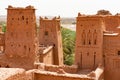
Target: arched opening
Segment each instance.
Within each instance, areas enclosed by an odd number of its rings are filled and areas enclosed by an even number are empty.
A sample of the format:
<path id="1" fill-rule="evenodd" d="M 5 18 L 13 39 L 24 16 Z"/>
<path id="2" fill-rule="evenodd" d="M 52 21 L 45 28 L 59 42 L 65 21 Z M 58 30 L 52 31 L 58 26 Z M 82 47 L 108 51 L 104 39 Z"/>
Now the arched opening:
<path id="1" fill-rule="evenodd" d="M 91 36 L 92 38 L 91 33 L 89 29 L 89 32 L 87 34 L 87 41 L 88 45 L 91 45 L 91 40 L 92 42 L 91 38 L 92 40 Z"/>
<path id="2" fill-rule="evenodd" d="M 22 20 L 24 20 L 24 16 L 22 16 Z"/>
<path id="3" fill-rule="evenodd" d="M 29 51 L 30 53 L 30 49 L 29 47 Z"/>
<path id="4" fill-rule="evenodd" d="M 81 55 L 80 59 L 81 63 L 80 61 L 80 66 L 82 69 L 82 52 L 79 54 Z"/>
<path id="5" fill-rule="evenodd" d="M 87 56 L 89 56 L 89 52 L 87 52 Z"/>
<path id="6" fill-rule="evenodd" d="M 26 49 L 27 49 L 26 45 L 24 45 L 24 54 L 26 54 Z"/>
<path id="7" fill-rule="evenodd" d="M 94 52 L 94 66 L 95 68 L 96 60 L 96 52 Z"/>
<path id="8" fill-rule="evenodd" d="M 97 34 L 96 29 L 93 34 L 93 44 L 96 45 L 97 43 Z"/>
<path id="9" fill-rule="evenodd" d="M 81 37 L 82 45 L 85 45 L 86 44 L 85 40 L 86 40 L 85 30 L 83 30 Z"/>

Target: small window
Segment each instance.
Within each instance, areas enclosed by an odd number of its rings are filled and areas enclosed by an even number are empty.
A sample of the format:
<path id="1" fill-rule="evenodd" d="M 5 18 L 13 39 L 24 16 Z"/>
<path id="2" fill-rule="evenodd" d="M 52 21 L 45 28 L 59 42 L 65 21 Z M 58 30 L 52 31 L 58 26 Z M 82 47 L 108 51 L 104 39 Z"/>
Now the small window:
<path id="1" fill-rule="evenodd" d="M 24 48 L 26 51 L 26 46 L 24 44 Z"/>
<path id="2" fill-rule="evenodd" d="M 26 21 L 26 24 L 28 24 L 28 21 Z"/>
<path id="3" fill-rule="evenodd" d="M 22 16 L 22 20 L 24 20 L 24 16 Z"/>
<path id="4" fill-rule="evenodd" d="M 28 18 L 25 19 L 28 20 Z"/>
<path id="5" fill-rule="evenodd" d="M 45 31 L 45 35 L 47 36 L 48 35 L 48 31 Z"/>
<path id="6" fill-rule="evenodd" d="M 91 41 L 89 39 L 89 45 L 91 45 Z"/>
<path id="7" fill-rule="evenodd" d="M 89 56 L 89 52 L 88 51 L 87 56 Z"/>
<path id="8" fill-rule="evenodd" d="M 29 47 L 29 51 L 30 53 L 30 49 Z"/>
<path id="9" fill-rule="evenodd" d="M 12 47 L 13 47 L 12 43 L 11 46 Z"/>
<path id="10" fill-rule="evenodd" d="M 96 55 L 96 52 L 94 52 L 94 55 Z"/>
<path id="11" fill-rule="evenodd" d="M 55 44 L 52 45 L 55 47 Z"/>
<path id="12" fill-rule="evenodd" d="M 118 55 L 120 56 L 120 51 L 118 51 Z"/>

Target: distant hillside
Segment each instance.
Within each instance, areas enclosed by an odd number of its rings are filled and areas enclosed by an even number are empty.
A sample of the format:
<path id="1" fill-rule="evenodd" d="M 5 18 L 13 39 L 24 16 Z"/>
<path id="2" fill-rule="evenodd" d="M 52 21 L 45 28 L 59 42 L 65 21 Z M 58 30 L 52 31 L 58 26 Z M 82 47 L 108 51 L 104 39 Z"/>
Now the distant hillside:
<path id="1" fill-rule="evenodd" d="M 7 19 L 6 15 L 0 15 L 0 22 L 6 22 L 6 17 Z"/>
<path id="2" fill-rule="evenodd" d="M 65 17 L 61 17 L 61 24 L 75 24 L 76 22 L 75 18 L 73 17 L 74 18 Z M 55 17 L 53 16 L 47 16 L 47 18 L 51 19 Z M 37 24 L 39 21 L 39 16 L 37 16 Z M 46 16 L 41 16 L 44 18 Z"/>
<path id="3" fill-rule="evenodd" d="M 68 17 L 63 18 L 65 17 L 61 18 L 61 24 L 75 24 L 76 22 L 75 18 L 68 18 L 70 17 L 66 18 Z M 0 23 L 1 21 L 6 22 L 7 17 L 5 16 L 7 15 L 0 15 Z M 37 16 L 36 19 L 37 24 L 39 24 L 39 16 Z M 48 16 L 48 18 L 53 18 L 53 16 Z"/>
<path id="4" fill-rule="evenodd" d="M 75 24 L 76 22 L 75 18 L 61 18 L 61 24 Z"/>

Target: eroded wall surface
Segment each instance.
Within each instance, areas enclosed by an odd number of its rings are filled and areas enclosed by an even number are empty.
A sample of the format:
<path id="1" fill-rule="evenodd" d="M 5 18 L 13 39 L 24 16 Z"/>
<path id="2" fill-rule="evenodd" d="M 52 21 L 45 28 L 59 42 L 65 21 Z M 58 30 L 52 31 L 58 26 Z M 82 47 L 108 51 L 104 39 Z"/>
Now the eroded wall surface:
<path id="1" fill-rule="evenodd" d="M 120 40 L 119 42 L 120 38 L 120 35 L 115 33 L 111 33 L 113 34 L 105 34 L 104 37 L 104 48 L 103 46 L 104 54 L 105 59 L 104 57 L 105 71 L 105 80 L 120 80 L 120 75 L 119 77 L 120 71 L 120 52 L 119 54 L 120 50 Z"/>
<path id="2" fill-rule="evenodd" d="M 102 60 L 103 60 L 102 56 L 103 52 L 102 53 L 103 41 L 103 33 L 104 27 L 103 20 L 101 16 L 84 16 L 78 15 L 77 19 L 76 30 L 76 40 L 75 55 L 75 64 L 80 66 L 79 67 L 79 68 L 84 69 L 93 69 L 97 67 L 99 65 L 97 64 L 102 64 Z"/>
<path id="3" fill-rule="evenodd" d="M 25 78 L 26 74 L 25 76 L 25 70 L 24 69 L 14 68 L 0 68 L 0 80 L 26 80 L 26 76 Z M 2 74 L 1 75 L 1 73 L 2 73 Z"/>
<path id="4" fill-rule="evenodd" d="M 35 45 L 36 29 L 36 21 L 35 12 L 35 8 L 31 6 L 28 6 L 24 8 L 16 7 L 9 6 L 7 9 L 7 24 L 5 36 L 5 49 L 6 63 L 10 65 L 12 67 L 20 67 L 28 69 L 33 68 L 35 59 L 35 52 L 36 54 L 35 48 L 36 46 Z M 28 66 L 30 67 L 25 67 L 25 65 Z"/>
<path id="5" fill-rule="evenodd" d="M 62 41 L 60 29 L 61 25 L 60 27 L 60 18 L 58 17 L 57 19 L 56 17 L 52 19 L 49 19 L 45 17 L 46 18 L 41 18 L 40 16 L 40 24 L 39 39 L 39 44 L 42 45 L 46 45 L 44 46 L 51 45 L 53 46 L 53 64 L 58 65 L 63 65 L 63 56 Z"/>
<path id="6" fill-rule="evenodd" d="M 117 16 L 104 16 L 104 20 L 106 29 L 108 31 L 114 32 L 118 32 L 117 26 L 118 28 L 120 24 L 120 16 L 118 15 L 119 16 L 115 15 Z"/>
<path id="7" fill-rule="evenodd" d="M 77 75 L 73 74 L 59 74 L 52 72 L 46 72 L 42 71 L 44 72 L 36 71 L 34 74 L 34 79 L 37 80 L 95 80 L 86 76 Z"/>

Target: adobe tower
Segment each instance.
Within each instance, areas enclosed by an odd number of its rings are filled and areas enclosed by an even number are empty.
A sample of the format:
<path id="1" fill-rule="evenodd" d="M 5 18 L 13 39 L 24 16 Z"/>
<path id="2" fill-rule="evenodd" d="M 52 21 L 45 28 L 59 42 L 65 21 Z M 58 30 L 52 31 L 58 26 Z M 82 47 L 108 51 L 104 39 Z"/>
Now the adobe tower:
<path id="1" fill-rule="evenodd" d="M 99 65 L 97 64 L 102 64 L 102 59 L 103 53 L 102 49 L 103 43 L 103 33 L 104 27 L 103 23 L 102 18 L 101 16 L 82 16 L 79 14 L 78 13 L 76 28 L 76 43 L 75 58 L 75 64 L 77 64 L 78 65 L 80 69 L 94 69 Z"/>
<path id="2" fill-rule="evenodd" d="M 27 6 L 26 8 L 15 7 L 9 6 L 7 9 L 7 23 L 5 42 L 5 54 L 6 54 L 9 59 L 10 57 L 11 62 L 16 63 L 15 65 L 17 65 L 16 67 L 20 67 L 25 64 L 27 66 L 28 66 L 32 68 L 33 66 L 34 61 L 35 57 L 35 45 L 36 29 L 36 21 L 35 12 L 35 8 L 31 6 Z M 14 67 L 16 66 L 13 66 L 11 63 L 11 67 Z M 15 60 L 12 60 L 13 59 Z"/>
<path id="3" fill-rule="evenodd" d="M 62 41 L 60 29 L 60 17 L 56 18 L 56 17 L 50 20 L 51 19 L 47 19 L 46 17 L 44 18 L 40 18 L 40 24 L 39 39 L 39 45 L 48 46 L 52 45 L 53 47 L 53 62 L 54 60 L 53 64 L 58 65 L 62 65 L 63 63 L 63 56 Z"/>

